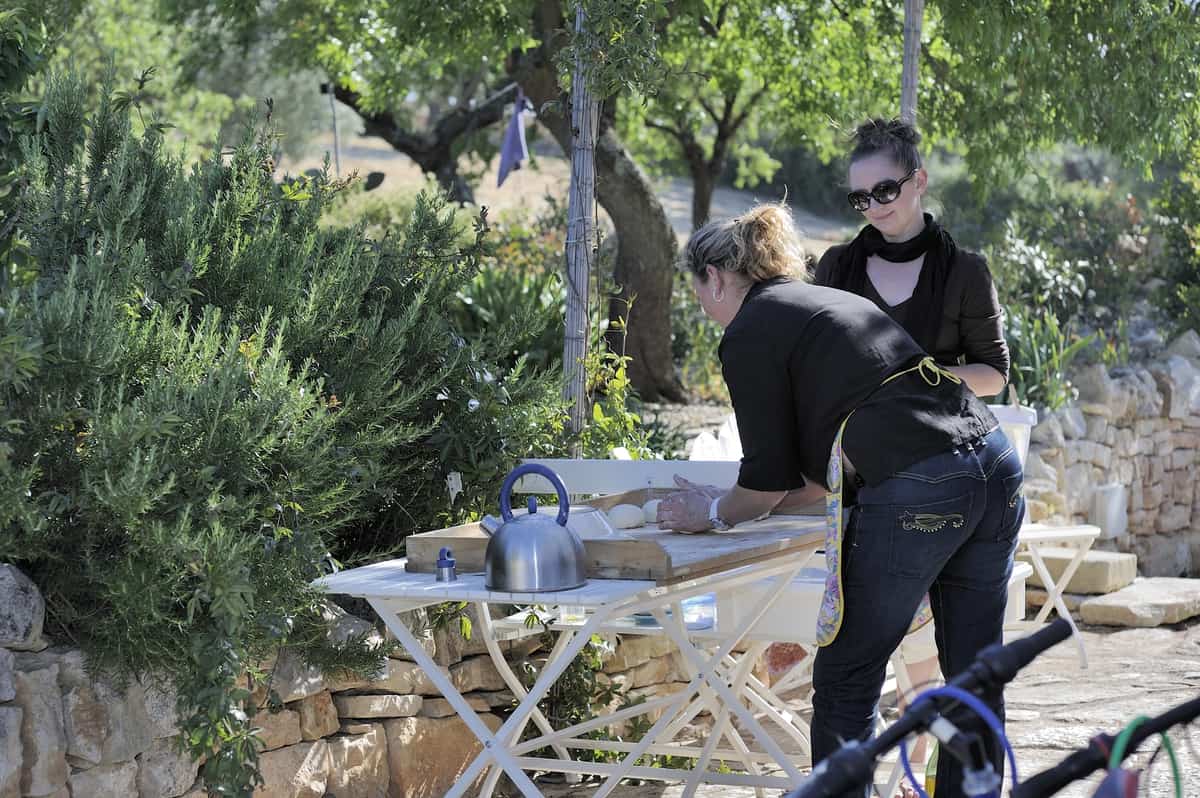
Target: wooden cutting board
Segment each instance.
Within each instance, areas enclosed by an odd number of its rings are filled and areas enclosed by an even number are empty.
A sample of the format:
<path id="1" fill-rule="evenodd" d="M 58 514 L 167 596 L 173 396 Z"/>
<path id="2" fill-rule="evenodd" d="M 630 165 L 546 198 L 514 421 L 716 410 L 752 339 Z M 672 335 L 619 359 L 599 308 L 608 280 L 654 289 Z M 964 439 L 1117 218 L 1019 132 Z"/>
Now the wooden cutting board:
<path id="1" fill-rule="evenodd" d="M 741 524 L 726 533 L 682 534 L 660 529 L 655 525 L 623 530 L 624 539 L 585 540 L 590 579 L 644 579 L 666 584 L 746 564 L 793 550 L 820 547 L 824 538 L 824 516 L 801 516 L 772 516 L 760 521 Z M 444 545 L 452 549 L 459 572 L 482 572 L 488 538 L 476 522 L 411 536 L 406 541 L 409 572 L 435 573 L 438 552 Z M 641 489 L 625 493 L 602 497 L 584 503 L 606 509 L 624 503 L 640 505 L 652 498 L 660 498 L 671 491 L 663 489 Z"/>

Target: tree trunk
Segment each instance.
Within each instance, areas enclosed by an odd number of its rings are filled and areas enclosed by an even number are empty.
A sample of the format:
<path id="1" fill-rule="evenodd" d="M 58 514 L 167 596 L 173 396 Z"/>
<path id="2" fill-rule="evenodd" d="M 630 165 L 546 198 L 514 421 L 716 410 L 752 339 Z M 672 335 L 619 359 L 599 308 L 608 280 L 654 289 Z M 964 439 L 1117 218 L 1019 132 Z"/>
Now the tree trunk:
<path id="1" fill-rule="evenodd" d="M 625 353 L 632 357 L 627 375 L 643 400 L 685 402 L 687 397 L 675 371 L 672 353 L 671 297 L 675 274 L 673 266 L 678 247 L 674 231 L 648 179 L 622 146 L 611 127 L 603 133 L 597 147 L 597 193 L 600 201 L 613 220 L 618 236 L 617 260 L 615 274 L 620 290 L 610 301 L 609 319 L 626 318 Z"/>
<path id="2" fill-rule="evenodd" d="M 692 210 L 692 231 L 696 231 L 710 219 L 712 199 L 716 184 L 716 180 L 707 162 L 691 169 L 693 187 Z"/>
<path id="3" fill-rule="evenodd" d="M 675 273 L 673 266 L 678 246 L 673 228 L 645 173 L 623 146 L 613 127 L 602 118 L 595 154 L 597 199 L 613 221 L 618 240 L 615 276 L 621 292 L 610 299 L 610 319 L 617 317 L 626 319 L 625 353 L 632 357 L 627 374 L 642 400 L 686 402 L 684 389 L 675 372 L 671 349 L 671 296 Z M 553 64 L 554 53 L 564 44 L 562 5 L 556 0 L 541 0 L 535 26 L 541 34 L 542 47 L 520 54 L 512 64 L 513 75 L 539 112 L 539 120 L 552 134 L 566 153 L 570 153 L 571 129 L 563 113 L 566 107 Z"/>
<path id="4" fill-rule="evenodd" d="M 447 194 L 451 201 L 460 204 L 474 204 L 475 199 L 473 189 L 466 179 L 459 173 L 457 159 L 448 153 L 444 158 L 429 161 L 427 165 L 420 161 L 416 162 L 427 173 L 432 173 L 435 177 L 440 188 Z"/>

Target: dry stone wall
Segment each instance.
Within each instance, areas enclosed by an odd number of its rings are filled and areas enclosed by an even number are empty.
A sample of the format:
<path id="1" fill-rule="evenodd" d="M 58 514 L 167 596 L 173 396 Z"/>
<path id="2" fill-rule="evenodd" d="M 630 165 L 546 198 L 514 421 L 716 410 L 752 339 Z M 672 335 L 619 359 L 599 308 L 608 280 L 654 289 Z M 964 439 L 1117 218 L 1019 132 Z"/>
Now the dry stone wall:
<path id="1" fill-rule="evenodd" d="M 42 636 L 43 599 L 30 581 L 12 565 L 0 564 L 0 798 L 203 798 L 197 764 L 179 750 L 175 695 L 168 685 L 149 678 L 132 680 L 124 689 L 88 676 L 80 651 L 49 646 Z M 278 712 L 262 710 L 254 717 L 263 746 L 259 761 L 265 784 L 254 794 L 260 798 L 436 798 L 443 795 L 480 750 L 478 742 L 422 669 L 401 651 L 375 680 L 326 681 L 318 671 L 285 654 L 272 664 L 270 685 L 249 684 L 252 704 L 263 705 L 272 689 L 283 704 Z M 443 665 L 486 727 L 497 730 L 515 701 L 478 639 L 464 640 L 456 631 L 432 630 L 419 610 L 410 627 L 424 629 L 421 644 Z M 626 689 L 630 696 L 654 696 L 681 690 L 687 680 L 677 650 L 662 637 L 630 637 L 619 642 L 598 678 Z M 539 665 L 544 654 L 536 637 L 501 643 L 518 674 L 523 660 Z M 367 622 L 339 612 L 334 634 L 347 636 L 372 630 Z"/>
<path id="2" fill-rule="evenodd" d="M 1110 369 L 1095 364 L 1075 376 L 1079 400 L 1041 419 L 1034 429 L 1026 469 L 1026 494 L 1032 520 L 1050 523 L 1094 523 L 1103 529 L 1099 548 L 1137 553 L 1140 573 L 1147 576 L 1192 576 L 1200 573 L 1200 431 L 1200 335 L 1190 330 L 1145 364 Z"/>

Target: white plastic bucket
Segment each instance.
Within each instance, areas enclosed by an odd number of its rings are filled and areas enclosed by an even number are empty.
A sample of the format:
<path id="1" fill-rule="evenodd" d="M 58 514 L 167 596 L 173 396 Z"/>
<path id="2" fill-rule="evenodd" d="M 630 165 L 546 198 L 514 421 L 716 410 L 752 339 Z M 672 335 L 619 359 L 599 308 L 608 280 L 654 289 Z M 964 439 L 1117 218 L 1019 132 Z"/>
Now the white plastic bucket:
<path id="1" fill-rule="evenodd" d="M 989 408 L 1000 423 L 1001 427 L 1010 441 L 1017 450 L 1022 466 L 1025 464 L 1029 450 L 1031 431 L 1038 421 L 1037 413 L 1035 409 L 1023 406 L 1001 405 L 988 405 Z"/>

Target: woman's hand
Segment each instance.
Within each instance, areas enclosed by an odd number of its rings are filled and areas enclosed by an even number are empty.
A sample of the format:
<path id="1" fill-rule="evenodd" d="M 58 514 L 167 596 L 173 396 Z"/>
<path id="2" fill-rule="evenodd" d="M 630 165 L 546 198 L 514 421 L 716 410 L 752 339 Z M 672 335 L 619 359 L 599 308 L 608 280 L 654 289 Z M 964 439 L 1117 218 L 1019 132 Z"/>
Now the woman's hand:
<path id="1" fill-rule="evenodd" d="M 713 528 L 708 516 L 711 500 L 722 493 L 718 488 L 716 495 L 709 495 L 698 488 L 712 486 L 699 486 L 670 494 L 662 500 L 658 507 L 658 524 L 661 528 L 689 534 L 706 531 Z M 677 483 L 683 478 L 676 477 Z"/>
<path id="2" fill-rule="evenodd" d="M 676 486 L 684 490 L 693 490 L 701 493 L 708 497 L 709 500 L 724 495 L 725 490 L 713 485 L 706 485 L 693 482 L 677 474 L 675 474 L 674 479 Z"/>

